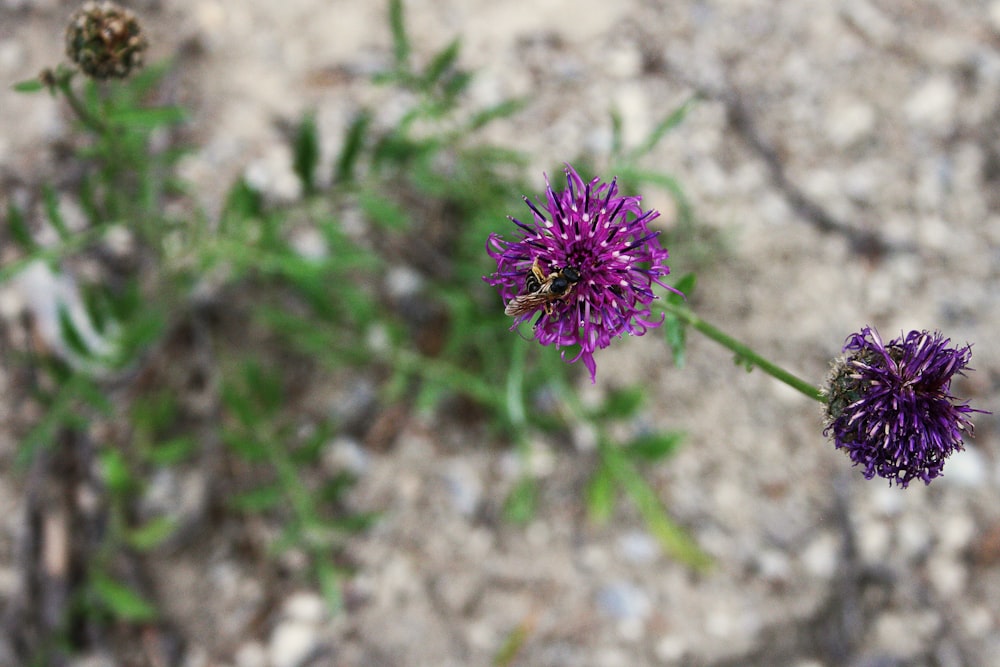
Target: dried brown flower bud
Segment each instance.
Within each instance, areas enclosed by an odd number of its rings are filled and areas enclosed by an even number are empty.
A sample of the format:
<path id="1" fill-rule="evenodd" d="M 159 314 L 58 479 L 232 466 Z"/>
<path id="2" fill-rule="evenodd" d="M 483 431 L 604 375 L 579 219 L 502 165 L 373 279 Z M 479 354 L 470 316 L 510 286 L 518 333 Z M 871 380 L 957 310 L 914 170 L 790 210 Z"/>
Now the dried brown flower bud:
<path id="1" fill-rule="evenodd" d="M 96 79 L 123 78 L 142 65 L 142 57 L 147 44 L 135 15 L 129 10 L 110 2 L 86 2 L 72 16 L 66 31 L 66 48 L 68 57 L 79 66 L 83 73 Z"/>

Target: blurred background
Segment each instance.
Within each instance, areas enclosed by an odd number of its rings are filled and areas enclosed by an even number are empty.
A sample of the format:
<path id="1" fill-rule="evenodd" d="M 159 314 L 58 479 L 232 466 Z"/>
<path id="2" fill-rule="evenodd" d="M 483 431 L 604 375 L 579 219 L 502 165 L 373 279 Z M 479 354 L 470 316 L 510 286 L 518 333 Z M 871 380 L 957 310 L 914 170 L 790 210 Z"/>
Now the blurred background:
<path id="1" fill-rule="evenodd" d="M 155 198 L 122 191 L 150 209 L 123 208 L 117 219 L 169 231 L 106 230 L 100 249 L 36 264 L 8 227 L 21 218 L 41 245 L 89 230 L 104 192 L 123 187 L 120 173 L 88 181 L 87 160 L 108 159 L 81 137 L 65 102 L 43 93 L 16 95 L 10 86 L 62 61 L 64 25 L 78 2 L 3 0 L 0 9 L 0 207 L 7 215 L 0 241 L 0 620 L 0 664 L 233 666 L 380 665 L 1000 666 L 1000 463 L 997 444 L 1000 308 L 1000 2 L 899 0 L 759 1 L 408 0 L 396 14 L 387 1 L 131 2 L 151 43 L 145 62 L 165 65 L 137 100 L 185 109 L 183 121 L 142 134 L 158 161 L 143 162 L 141 183 L 167 183 Z M 512 234 L 506 214 L 521 218 L 568 160 L 587 178 L 622 176 L 622 189 L 657 210 L 674 275 L 698 274 L 688 303 L 698 314 L 805 379 L 820 384 L 848 335 L 870 324 L 888 339 L 913 329 L 940 330 L 956 344 L 973 343 L 972 373 L 954 382 L 953 393 L 994 414 L 975 414 L 976 435 L 932 484 L 899 489 L 864 477 L 823 436 L 822 409 L 691 331 L 681 368 L 660 333 L 617 341 L 597 355 L 597 383 L 506 329 L 499 299 L 479 278 L 495 270 L 484 251 L 488 231 Z M 713 562 L 707 569 L 670 552 L 636 495 L 614 489 L 618 502 L 598 499 L 607 442 L 635 443 L 652 433 L 667 447 L 634 465 L 672 519 Z M 129 363 L 112 370 L 81 360 L 79 338 L 92 354 L 108 337 L 70 314 L 91 280 L 132 295 Z M 53 201 L 67 220 L 68 235 L 51 233 Z M 336 258 L 336 267 L 303 268 L 303 258 Z"/>

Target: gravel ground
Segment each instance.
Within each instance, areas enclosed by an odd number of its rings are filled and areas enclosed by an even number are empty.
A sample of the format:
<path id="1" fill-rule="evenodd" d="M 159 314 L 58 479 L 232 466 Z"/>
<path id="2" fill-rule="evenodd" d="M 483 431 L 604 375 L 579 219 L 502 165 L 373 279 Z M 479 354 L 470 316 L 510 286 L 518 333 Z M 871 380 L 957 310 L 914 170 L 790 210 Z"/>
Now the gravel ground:
<path id="1" fill-rule="evenodd" d="M 580 386 L 585 401 L 639 378 L 652 394 L 647 423 L 689 433 L 683 452 L 649 474 L 672 513 L 718 561 L 714 570 L 698 576 L 666 558 L 627 506 L 607 528 L 590 527 L 580 511 L 580 489 L 591 464 L 584 434 L 573 442 L 538 441 L 532 469 L 542 481 L 542 511 L 528 527 L 508 526 L 497 517 L 519 463 L 447 419 L 407 421 L 393 447 L 375 453 L 346 438 L 330 443 L 330 457 L 352 460 L 363 476 L 353 502 L 386 512 L 384 520 L 349 547 L 359 570 L 348 586 L 349 612 L 330 619 L 314 591 L 296 590 L 275 601 L 218 533 L 157 564 L 157 582 L 173 621 L 189 640 L 181 664 L 244 667 L 319 665 L 485 665 L 518 627 L 527 633 L 517 664 L 615 667 L 630 665 L 851 667 L 1000 665 L 1000 467 L 997 439 L 1000 309 L 1000 2 L 891 0 L 726 1 L 412 0 L 406 3 L 417 58 L 426 58 L 460 33 L 463 64 L 477 70 L 474 105 L 527 94 L 532 102 L 523 113 L 490 129 L 489 139 L 525 151 L 543 168 L 586 151 L 599 158 L 610 149 L 608 108 L 619 107 L 631 139 L 643 136 L 668 111 L 696 91 L 704 96 L 683 125 L 658 147 L 649 165 L 677 175 L 703 224 L 723 239 L 724 260 L 701 272 L 694 305 L 700 314 L 805 377 L 820 380 L 848 334 L 870 323 L 890 337 L 913 328 L 941 329 L 957 343 L 974 342 L 973 373 L 955 391 L 993 414 L 976 416 L 977 437 L 930 487 L 893 488 L 864 480 L 822 436 L 818 407 L 758 372 L 745 374 L 713 343 L 694 337 L 685 369 L 673 369 L 662 343 L 652 336 L 626 341 L 598 354 L 598 385 Z M 328 162 L 354 109 L 377 102 L 390 117 L 399 102 L 367 84 L 367 75 L 388 61 L 389 45 L 383 3 L 354 0 L 260 2 L 134 2 L 152 32 L 153 58 L 177 56 L 176 97 L 193 109 L 192 140 L 202 148 L 183 165 L 210 209 L 241 172 L 279 200 L 297 195 L 286 143 L 276 123 L 316 108 Z M 8 192 L 59 172 L 48 146 L 67 131 L 65 115 L 48 98 L 1 93 L 0 180 Z M 72 5 L 52 0 L 3 0 L 0 4 L 0 83 L 23 79 L 59 58 L 61 26 Z M 9 556 L 21 528 L 17 479 L 0 477 L 0 600 L 14 595 L 19 583 Z M 10 409 L 0 404 L 0 448 L 7 463 L 13 445 L 1 426 Z M 80 667 L 118 663 L 95 655 Z M 668 213 L 671 202 L 653 194 L 652 204 Z M 331 402 L 343 392 L 332 382 Z"/>

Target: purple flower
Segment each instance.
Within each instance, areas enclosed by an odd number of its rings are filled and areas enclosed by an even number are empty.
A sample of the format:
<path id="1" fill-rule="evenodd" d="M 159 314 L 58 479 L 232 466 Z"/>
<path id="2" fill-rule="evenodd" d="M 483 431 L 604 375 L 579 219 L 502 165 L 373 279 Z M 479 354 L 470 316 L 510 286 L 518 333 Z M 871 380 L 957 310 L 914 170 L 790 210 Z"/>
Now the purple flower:
<path id="1" fill-rule="evenodd" d="M 963 436 L 974 432 L 967 414 L 977 411 L 949 394 L 952 376 L 962 375 L 971 357 L 971 346 L 949 347 L 950 340 L 938 332 L 913 331 L 884 345 L 876 330 L 866 327 L 848 338 L 843 349 L 846 355 L 834 364 L 826 391 L 827 401 L 825 435 L 832 435 L 836 448 L 845 450 L 855 464 L 864 466 L 866 480 L 878 475 L 904 488 L 914 479 L 920 478 L 927 484 L 942 473 L 945 459 L 955 451 L 963 450 Z"/>
<path id="2" fill-rule="evenodd" d="M 675 292 L 660 279 L 669 274 L 668 253 L 658 242 L 659 231 L 650 231 L 648 225 L 660 214 L 655 210 L 641 211 L 639 197 L 619 197 L 616 182 L 604 183 L 595 178 L 587 184 L 568 163 L 566 167 L 567 188 L 557 194 L 546 179 L 546 204 L 540 208 L 525 197 L 533 216 L 529 224 L 510 218 L 519 229 L 519 238 L 508 242 L 491 233 L 486 250 L 497 263 L 497 271 L 483 280 L 498 288 L 508 314 L 514 317 L 513 329 L 534 316 L 534 336 L 542 345 L 579 346 L 569 362 L 582 359 L 594 382 L 597 371 L 593 351 L 608 346 L 612 338 L 623 334 L 642 335 L 648 328 L 661 325 L 664 319 L 652 320 L 650 304 L 656 297 L 652 289 L 654 283 Z"/>

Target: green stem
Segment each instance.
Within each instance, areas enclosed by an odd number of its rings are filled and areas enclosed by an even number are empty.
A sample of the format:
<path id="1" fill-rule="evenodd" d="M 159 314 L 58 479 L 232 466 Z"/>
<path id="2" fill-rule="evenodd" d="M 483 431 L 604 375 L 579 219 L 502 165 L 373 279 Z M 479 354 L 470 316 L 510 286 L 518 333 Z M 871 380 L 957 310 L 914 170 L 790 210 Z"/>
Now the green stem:
<path id="1" fill-rule="evenodd" d="M 106 125 L 101 120 L 90 113 L 86 106 L 73 89 L 71 84 L 72 78 L 72 72 L 57 78 L 56 84 L 64 96 L 67 102 L 77 116 L 89 129 L 98 134 L 103 134 L 106 130 Z"/>
<path id="2" fill-rule="evenodd" d="M 787 371 L 761 356 L 748 347 L 697 316 L 687 306 L 660 299 L 654 305 L 669 316 L 675 317 L 735 353 L 740 361 L 759 368 L 766 373 L 790 386 L 811 399 L 825 403 L 825 398 L 821 389 Z"/>

